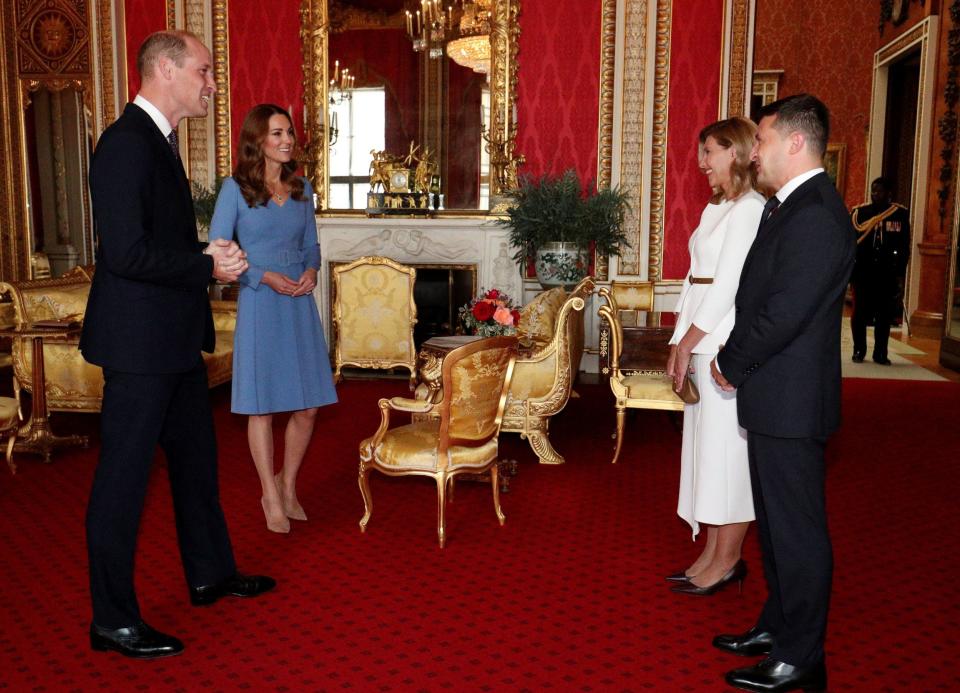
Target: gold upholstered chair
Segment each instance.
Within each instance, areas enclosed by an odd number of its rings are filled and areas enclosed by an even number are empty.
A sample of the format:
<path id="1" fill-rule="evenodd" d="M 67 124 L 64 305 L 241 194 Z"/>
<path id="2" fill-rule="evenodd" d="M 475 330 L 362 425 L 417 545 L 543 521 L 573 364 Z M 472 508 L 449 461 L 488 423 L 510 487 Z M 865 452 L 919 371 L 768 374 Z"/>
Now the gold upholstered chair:
<path id="1" fill-rule="evenodd" d="M 359 524 L 364 532 L 373 508 L 369 482 L 371 468 L 392 476 L 407 475 L 429 476 L 436 481 L 438 496 L 438 537 L 441 548 L 445 545 L 445 510 L 448 488 L 452 490 L 455 475 L 490 472 L 495 512 L 502 526 L 506 518 L 500 508 L 497 461 L 500 426 L 516 357 L 517 341 L 515 337 L 494 337 L 468 343 L 449 352 L 442 363 L 442 401 L 437 403 L 397 397 L 379 400 L 382 422 L 375 434 L 360 443 L 359 483 L 365 506 L 365 513 Z M 426 415 L 409 424 L 390 428 L 390 418 L 393 411 Z"/>
<path id="2" fill-rule="evenodd" d="M 566 460 L 553 449 L 548 437 L 549 420 L 566 406 L 578 371 L 584 347 L 584 306 L 594 287 L 593 279 L 587 276 L 568 294 L 561 288 L 551 289 L 540 294 L 523 309 L 518 327 L 518 336 L 525 347 L 518 358 L 513 380 L 509 390 L 502 428 L 503 432 L 517 432 L 527 439 L 540 462 L 546 464 L 561 464 Z"/>
<path id="3" fill-rule="evenodd" d="M 11 473 L 16 473 L 16 467 L 13 461 L 12 454 L 17 435 L 22 419 L 22 415 L 18 399 L 7 397 L 0 397 L 0 435 L 5 435 L 8 437 L 6 449 L 6 461 Z"/>
<path id="4" fill-rule="evenodd" d="M 612 284 L 611 289 L 601 288 L 598 292 L 605 303 L 597 310 L 601 319 L 608 321 L 610 328 L 610 373 L 609 383 L 615 398 L 616 420 L 616 443 L 612 463 L 616 463 L 621 450 L 625 420 L 625 413 L 627 408 L 678 411 L 683 411 L 683 403 L 673 389 L 671 380 L 663 372 L 642 372 L 626 375 L 620 371 L 620 360 L 624 342 L 621 318 L 622 311 L 618 301 L 616 288 Z M 653 284 L 628 294 L 635 299 L 628 310 L 650 311 L 653 301 Z"/>
<path id="5" fill-rule="evenodd" d="M 336 266 L 333 271 L 334 283 L 333 309 L 335 381 L 341 381 L 341 371 L 344 366 L 379 369 L 404 368 L 410 370 L 410 385 L 414 386 L 416 371 L 416 354 L 413 332 L 416 321 L 416 308 L 413 291 L 416 278 L 416 270 L 383 257 L 366 256 L 344 265 Z"/>

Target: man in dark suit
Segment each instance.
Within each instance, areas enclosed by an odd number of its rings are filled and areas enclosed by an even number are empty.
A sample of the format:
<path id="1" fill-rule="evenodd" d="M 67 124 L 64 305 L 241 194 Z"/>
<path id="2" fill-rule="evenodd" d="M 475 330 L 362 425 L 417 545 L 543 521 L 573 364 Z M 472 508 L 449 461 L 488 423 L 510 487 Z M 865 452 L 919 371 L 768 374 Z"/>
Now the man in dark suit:
<path id="1" fill-rule="evenodd" d="M 854 260 L 854 237 L 845 204 L 821 166 L 829 131 L 829 112 L 817 98 L 801 94 L 772 103 L 761 110 L 753 156 L 760 185 L 777 193 L 768 200 L 755 242 L 745 260 L 735 304 L 736 323 L 730 337 L 712 365 L 715 381 L 727 391 L 737 390 L 739 424 L 748 431 L 748 449 L 757 522 L 768 589 L 768 598 L 755 626 L 744 634 L 717 636 L 713 645 L 741 655 L 769 655 L 759 664 L 727 673 L 728 684 L 756 692 L 826 688 L 824 644 L 832 576 L 832 555 L 825 510 L 825 443 L 839 424 L 841 384 L 840 342 L 843 298 Z"/>
<path id="2" fill-rule="evenodd" d="M 184 647 L 178 639 L 158 632 L 143 622 L 134 590 L 133 567 L 136 541 L 152 459 L 159 443 L 166 455 L 181 557 L 193 605 L 209 605 L 224 595 L 254 596 L 276 585 L 270 577 L 238 575 L 218 494 L 216 441 L 201 350 L 213 351 L 215 335 L 207 290 L 211 280 L 233 281 L 246 269 L 246 259 L 234 243 L 213 244 L 204 250 L 198 242 L 190 189 L 176 146 L 176 128 L 181 119 L 205 115 L 215 90 L 210 53 L 194 35 L 184 32 L 160 32 L 147 38 L 139 51 L 137 65 L 143 84 L 137 97 L 101 136 L 91 164 L 90 182 L 97 235 L 97 264 L 86 311 L 80 347 L 86 360 L 102 367 L 105 380 L 101 419 L 102 447 L 88 506 L 86 522 L 93 617 L 89 637 L 94 650 L 113 650 L 130 657 L 150 658 L 179 654 Z"/>

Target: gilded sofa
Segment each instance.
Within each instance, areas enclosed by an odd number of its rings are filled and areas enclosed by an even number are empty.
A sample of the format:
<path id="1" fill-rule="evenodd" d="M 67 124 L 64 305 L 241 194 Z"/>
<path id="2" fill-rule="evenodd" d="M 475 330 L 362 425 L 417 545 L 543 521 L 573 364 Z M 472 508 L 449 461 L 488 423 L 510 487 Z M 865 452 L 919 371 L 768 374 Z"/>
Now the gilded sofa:
<path id="1" fill-rule="evenodd" d="M 524 346 L 517 361 L 509 391 L 501 431 L 518 433 L 529 442 L 542 464 L 561 464 L 566 460 L 555 451 L 548 438 L 549 419 L 566 407 L 578 371 L 584 347 L 584 307 L 594 288 L 594 281 L 588 277 L 582 281 L 568 294 L 561 288 L 551 289 L 540 294 L 522 309 L 517 335 Z"/>
<path id="2" fill-rule="evenodd" d="M 44 342 L 44 364 L 48 410 L 55 411 L 99 412 L 103 393 L 102 369 L 85 361 L 78 348 L 79 334 L 64 340 L 49 340 Z M 0 295 L 8 294 L 13 305 L 15 325 L 20 326 L 42 320 L 73 318 L 81 321 L 85 310 L 93 273 L 93 267 L 78 267 L 59 278 L 34 280 L 15 283 L 0 283 Z M 236 318 L 235 302 L 212 301 L 213 315 L 216 332 L 216 348 L 213 354 L 203 354 L 207 367 L 210 388 L 228 381 L 232 378 L 233 335 Z M 11 345 L 16 389 L 33 392 L 32 348 L 29 340 L 15 339 Z"/>

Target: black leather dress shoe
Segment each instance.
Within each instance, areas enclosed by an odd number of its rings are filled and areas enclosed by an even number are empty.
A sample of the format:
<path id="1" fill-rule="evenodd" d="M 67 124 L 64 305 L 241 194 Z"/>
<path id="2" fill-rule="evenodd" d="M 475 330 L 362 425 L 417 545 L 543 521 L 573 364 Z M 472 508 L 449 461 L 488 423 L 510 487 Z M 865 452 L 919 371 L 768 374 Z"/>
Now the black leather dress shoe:
<path id="1" fill-rule="evenodd" d="M 873 361 L 880 365 L 891 365 L 892 363 L 888 357 L 884 356 L 879 356 L 873 355 Z"/>
<path id="2" fill-rule="evenodd" d="M 855 363 L 861 363 L 864 361 L 865 355 L 863 352 L 859 352 L 855 351 L 852 357 L 852 361 Z"/>
<path id="3" fill-rule="evenodd" d="M 751 656 L 766 655 L 771 652 L 774 642 L 773 635 L 755 626 L 745 633 L 737 635 L 731 634 L 722 634 L 715 637 L 712 643 L 714 647 L 742 656 Z"/>
<path id="4" fill-rule="evenodd" d="M 184 650 L 183 644 L 179 639 L 159 632 L 142 622 L 136 625 L 112 630 L 99 627 L 95 624 L 91 624 L 90 631 L 90 638 L 91 648 L 96 651 L 115 651 L 127 657 L 146 659 L 166 657 L 178 655 Z"/>
<path id="5" fill-rule="evenodd" d="M 224 596 L 251 597 L 257 596 L 272 589 L 276 586 L 276 580 L 267 576 L 246 576 L 238 573 L 217 584 L 213 585 L 194 587 L 190 589 L 190 601 L 195 606 L 211 605 Z"/>
<path id="6" fill-rule="evenodd" d="M 809 692 L 826 691 L 827 679 L 824 661 L 810 667 L 802 668 L 768 658 L 753 666 L 734 670 L 727 673 L 725 677 L 727 683 L 732 686 L 746 690 L 768 693 L 781 693 L 786 691 L 801 690 Z"/>

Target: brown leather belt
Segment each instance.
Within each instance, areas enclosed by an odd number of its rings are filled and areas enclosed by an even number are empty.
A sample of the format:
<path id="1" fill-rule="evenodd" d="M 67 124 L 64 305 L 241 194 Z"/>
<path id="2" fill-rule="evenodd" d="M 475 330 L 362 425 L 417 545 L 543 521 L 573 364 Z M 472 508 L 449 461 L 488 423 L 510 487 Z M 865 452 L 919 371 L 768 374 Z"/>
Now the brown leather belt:
<path id="1" fill-rule="evenodd" d="M 689 280 L 691 284 L 712 284 L 714 280 L 711 278 L 696 277 L 690 276 Z"/>

